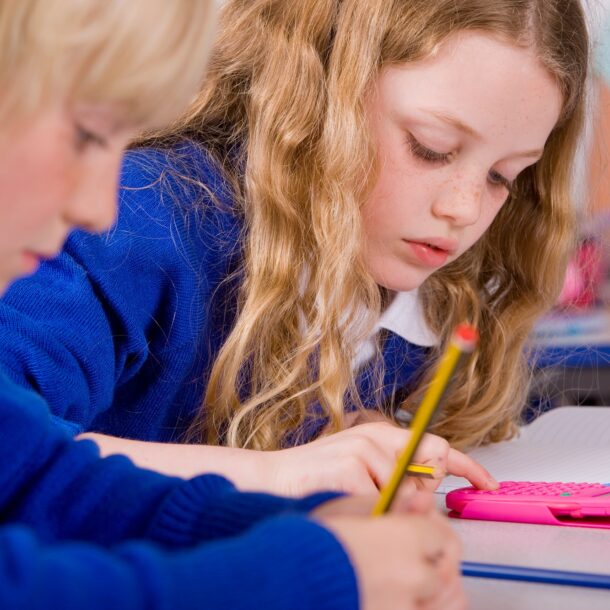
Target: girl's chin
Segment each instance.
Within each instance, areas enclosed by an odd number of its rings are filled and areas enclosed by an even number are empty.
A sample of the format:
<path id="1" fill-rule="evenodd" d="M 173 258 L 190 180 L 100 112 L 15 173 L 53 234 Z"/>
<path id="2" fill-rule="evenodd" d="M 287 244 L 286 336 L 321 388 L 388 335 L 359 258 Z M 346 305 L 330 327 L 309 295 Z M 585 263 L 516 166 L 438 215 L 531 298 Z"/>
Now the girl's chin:
<path id="1" fill-rule="evenodd" d="M 414 290 L 420 287 L 430 275 L 430 273 L 416 272 L 410 268 L 408 274 L 402 269 L 392 273 L 374 274 L 373 276 L 377 284 L 381 287 L 394 292 L 406 292 Z"/>

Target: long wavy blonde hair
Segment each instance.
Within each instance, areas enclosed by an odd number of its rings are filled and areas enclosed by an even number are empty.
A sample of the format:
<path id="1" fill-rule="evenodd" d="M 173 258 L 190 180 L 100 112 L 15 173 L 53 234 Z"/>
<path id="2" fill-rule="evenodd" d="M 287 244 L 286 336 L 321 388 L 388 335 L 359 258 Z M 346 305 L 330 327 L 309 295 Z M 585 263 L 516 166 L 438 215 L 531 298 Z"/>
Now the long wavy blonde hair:
<path id="1" fill-rule="evenodd" d="M 246 224 L 245 259 L 237 320 L 214 364 L 202 408 L 190 431 L 200 441 L 263 449 L 276 448 L 317 409 L 314 416 L 328 416 L 332 431 L 342 428 L 345 402 L 360 405 L 351 364 L 356 349 L 380 315 L 384 296 L 363 265 L 361 257 L 362 230 L 360 209 L 376 176 L 376 157 L 365 119 L 364 99 L 382 66 L 417 61 L 430 55 L 449 35 L 464 30 L 483 32 L 534 50 L 542 63 L 556 79 L 564 98 L 563 114 L 548 140 L 543 157 L 518 177 L 515 191 L 483 238 L 467 253 L 429 278 L 420 290 L 428 322 L 442 339 L 430 363 L 434 363 L 457 322 L 470 319 L 481 331 L 481 347 L 461 376 L 434 430 L 460 448 L 507 437 L 513 432 L 528 386 L 525 343 L 535 318 L 552 305 L 559 291 L 572 242 L 571 169 L 584 112 L 583 93 L 588 61 L 588 36 L 578 0 L 434 0 L 228 0 L 223 12 L 208 79 L 200 97 L 181 122 L 155 140 L 160 144 L 191 137 L 209 149 L 233 187 Z M 406 403 L 407 409 L 429 382 L 425 376 Z"/>

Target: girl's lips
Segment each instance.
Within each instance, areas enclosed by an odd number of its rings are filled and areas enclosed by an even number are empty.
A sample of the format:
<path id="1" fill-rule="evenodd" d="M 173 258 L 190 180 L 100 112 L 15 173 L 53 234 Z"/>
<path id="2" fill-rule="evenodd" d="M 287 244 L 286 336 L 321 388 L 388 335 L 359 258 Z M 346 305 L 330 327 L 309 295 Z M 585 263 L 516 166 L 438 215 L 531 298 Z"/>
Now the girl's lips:
<path id="1" fill-rule="evenodd" d="M 407 245 L 409 250 L 417 260 L 417 261 L 425 266 L 435 268 L 441 267 L 446 263 L 450 253 L 446 250 L 432 245 L 428 243 L 407 240 L 403 240 Z"/>

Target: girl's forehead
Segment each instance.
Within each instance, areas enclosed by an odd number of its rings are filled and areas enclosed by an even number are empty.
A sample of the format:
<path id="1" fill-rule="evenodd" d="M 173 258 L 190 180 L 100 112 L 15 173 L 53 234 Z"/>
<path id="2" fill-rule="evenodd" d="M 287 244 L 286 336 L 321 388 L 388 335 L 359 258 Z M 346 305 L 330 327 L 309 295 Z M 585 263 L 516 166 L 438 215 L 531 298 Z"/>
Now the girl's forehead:
<path id="1" fill-rule="evenodd" d="M 502 156 L 541 148 L 558 119 L 563 105 L 563 98 L 555 79 L 546 69 L 532 50 L 480 33 L 468 33 L 448 39 L 434 55 L 420 61 L 388 66 L 379 73 L 372 102 L 377 112 L 381 111 L 397 122 L 420 122 L 431 128 L 447 132 L 465 134 L 473 141 L 486 141 L 500 144 Z"/>

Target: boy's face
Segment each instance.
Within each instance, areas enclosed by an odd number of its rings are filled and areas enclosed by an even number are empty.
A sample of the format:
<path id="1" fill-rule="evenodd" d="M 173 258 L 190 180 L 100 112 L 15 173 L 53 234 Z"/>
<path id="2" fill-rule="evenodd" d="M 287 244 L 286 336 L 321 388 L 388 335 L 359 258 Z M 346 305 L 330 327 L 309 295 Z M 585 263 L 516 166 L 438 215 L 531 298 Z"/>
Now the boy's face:
<path id="1" fill-rule="evenodd" d="M 562 97 L 556 83 L 529 50 L 515 47 L 479 33 L 464 33 L 447 40 L 433 57 L 423 61 L 383 69 L 367 102 L 368 117 L 379 155 L 379 177 L 362 211 L 365 236 L 364 253 L 367 266 L 377 283 L 391 290 L 409 290 L 418 287 L 433 272 L 456 259 L 483 235 L 508 197 L 510 185 L 521 171 L 539 159 L 546 141 L 558 119 L 562 108 Z"/>
<path id="2" fill-rule="evenodd" d="M 94 231 L 102 231 L 110 227 L 115 218 L 117 181 L 122 154 L 133 132 L 115 124 L 112 111 L 108 107 L 80 104 L 69 109 L 59 108 L 45 111 L 27 119 L 13 121 L 0 134 L 0 290 L 4 290 L 11 280 L 34 271 L 42 259 L 53 257 L 58 253 L 71 229 L 80 227 Z"/>

